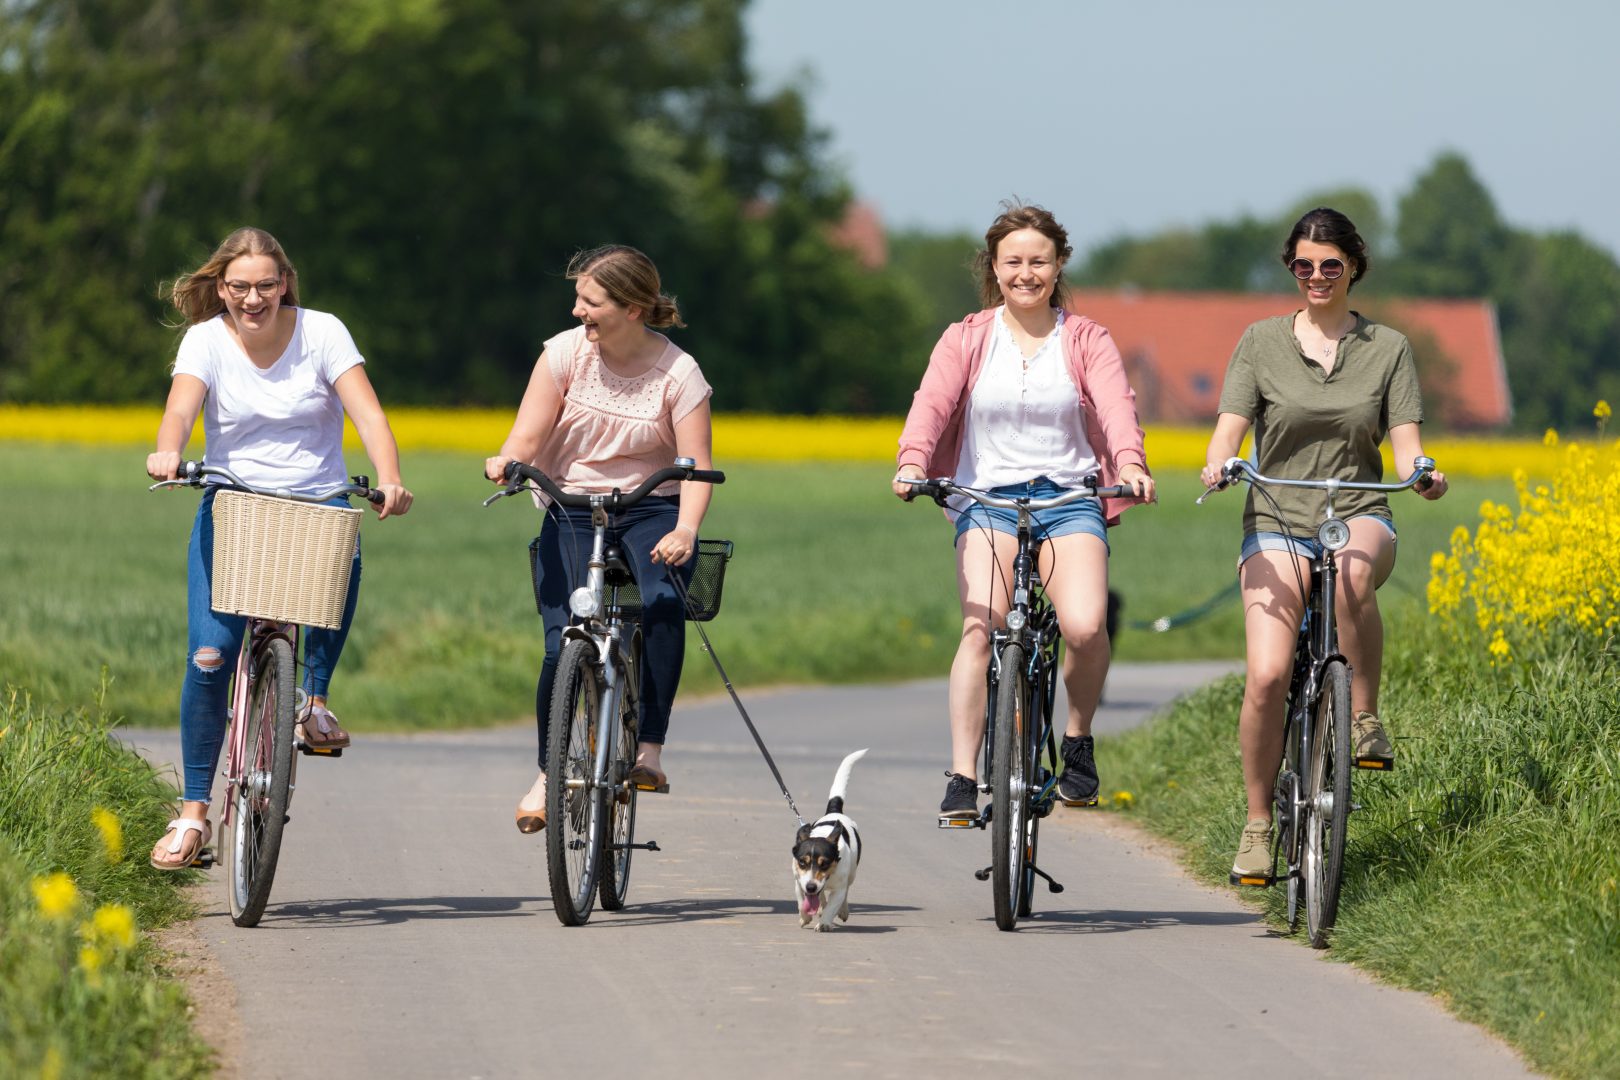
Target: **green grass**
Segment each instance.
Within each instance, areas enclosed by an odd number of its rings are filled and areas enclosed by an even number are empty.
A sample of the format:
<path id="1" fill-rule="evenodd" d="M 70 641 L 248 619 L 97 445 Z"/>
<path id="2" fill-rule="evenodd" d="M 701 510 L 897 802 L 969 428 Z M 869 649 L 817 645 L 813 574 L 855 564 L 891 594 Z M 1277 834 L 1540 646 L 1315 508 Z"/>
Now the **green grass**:
<path id="1" fill-rule="evenodd" d="M 959 628 L 950 527 L 932 505 L 898 503 L 886 488 L 891 468 L 866 465 L 729 465 L 704 531 L 737 542 L 720 617 L 706 628 L 737 686 L 908 678 L 947 670 Z M 0 580 L 7 581 L 7 602 L 0 614 L 0 676 L 28 685 L 42 702 L 69 707 L 91 699 L 105 667 L 121 709 L 135 725 L 173 724 L 185 656 L 184 552 L 197 497 L 191 492 L 146 492 L 142 451 L 0 444 L 0 468 L 8 478 L 8 527 L 0 538 Z M 358 731 L 476 726 L 509 721 L 530 713 L 540 647 L 526 555 L 539 518 L 527 500 L 511 499 L 484 510 L 478 502 L 493 489 L 480 479 L 481 460 L 471 455 L 422 453 L 407 458 L 407 477 L 419 499 L 408 518 L 364 524 L 365 567 L 360 611 L 334 686 L 334 706 Z M 1242 655 L 1238 603 L 1229 597 L 1207 617 L 1162 635 L 1131 627 L 1181 611 L 1218 593 L 1233 580 L 1242 502 L 1235 493 L 1198 508 L 1193 476 L 1167 475 L 1159 505 L 1133 510 L 1112 534 L 1112 579 L 1126 604 L 1115 656 L 1131 660 Z M 1387 608 L 1420 603 L 1429 555 L 1482 498 L 1507 495 L 1507 484 L 1461 484 L 1443 504 L 1403 498 L 1399 510 L 1404 557 L 1382 595 Z M 684 691 L 716 692 L 719 678 L 690 633 Z"/>
<path id="2" fill-rule="evenodd" d="M 1404 985 L 1440 995 L 1458 1015 L 1491 1028 L 1520 1047 L 1537 1068 L 1565 1076 L 1620 1076 L 1620 824 L 1620 707 L 1615 700 L 1616 665 L 1602 657 L 1539 663 L 1512 678 L 1458 652 L 1432 628 L 1408 620 L 1393 626 L 1380 705 L 1398 744 L 1398 768 L 1390 774 L 1355 773 L 1352 788 L 1362 809 L 1351 817 L 1341 906 L 1330 955 Z M 1245 813 L 1235 727 L 1243 682 L 1236 676 L 1200 692 L 1145 729 L 1106 741 L 1099 751 L 1110 783 L 1133 793 L 1131 814 L 1184 847 L 1189 866 L 1210 882 L 1224 883 Z M 1263 894 L 1270 918 L 1281 922 L 1282 889 Z"/>
<path id="3" fill-rule="evenodd" d="M 0 1076 L 60 1076 L 181 1077 L 208 1075 L 211 1057 L 192 1034 L 185 997 L 159 970 L 160 956 L 143 934 L 128 948 L 86 936 L 99 906 L 124 905 L 142 931 L 168 923 L 189 911 L 177 890 L 190 873 L 161 875 L 149 869 L 139 839 L 157 835 L 168 814 L 172 788 L 110 735 L 111 720 L 99 713 L 41 710 L 13 687 L 0 700 Z M 53 918 L 35 897 L 34 881 L 60 871 L 72 878 L 78 900 Z M 109 847 L 91 817 L 97 808 L 112 814 L 129 842 L 121 852 Z M 96 947 L 88 969 L 81 948 Z"/>

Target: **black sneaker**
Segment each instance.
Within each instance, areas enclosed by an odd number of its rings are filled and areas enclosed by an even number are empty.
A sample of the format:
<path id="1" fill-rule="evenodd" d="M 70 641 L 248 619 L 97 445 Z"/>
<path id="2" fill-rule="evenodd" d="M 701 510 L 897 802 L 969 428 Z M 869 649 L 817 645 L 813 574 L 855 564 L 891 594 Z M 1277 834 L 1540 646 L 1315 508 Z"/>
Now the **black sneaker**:
<path id="1" fill-rule="evenodd" d="M 940 818 L 961 819 L 969 819 L 978 817 L 977 796 L 978 790 L 977 781 L 959 774 L 947 771 L 948 782 L 945 796 L 940 806 L 939 814 Z"/>
<path id="2" fill-rule="evenodd" d="M 1070 806 L 1095 806 L 1098 801 L 1099 782 L 1094 759 L 1094 742 L 1092 736 L 1066 737 L 1062 740 L 1061 751 L 1064 767 L 1058 781 L 1057 789 L 1059 797 L 1064 804 Z"/>

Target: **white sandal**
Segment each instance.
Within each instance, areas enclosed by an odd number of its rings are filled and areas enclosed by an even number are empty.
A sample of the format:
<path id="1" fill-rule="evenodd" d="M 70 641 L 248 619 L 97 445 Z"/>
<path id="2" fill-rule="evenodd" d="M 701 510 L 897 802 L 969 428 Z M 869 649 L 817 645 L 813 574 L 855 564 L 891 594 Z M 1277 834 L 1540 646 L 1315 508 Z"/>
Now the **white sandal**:
<path id="1" fill-rule="evenodd" d="M 201 856 L 211 839 L 211 826 L 208 821 L 182 817 L 171 820 L 167 825 L 167 829 L 174 832 L 174 838 L 165 850 L 171 855 L 180 855 L 185 844 L 186 833 L 194 831 L 199 834 L 199 841 L 190 859 L 176 862 L 160 862 L 154 857 L 149 859 L 151 867 L 163 871 L 175 871 L 197 866 L 202 864 Z"/>
<path id="2" fill-rule="evenodd" d="M 323 705 L 311 702 L 300 716 L 295 731 L 296 737 L 314 750 L 321 751 L 345 749 L 351 745 L 351 736 L 342 730 L 335 715 Z M 320 738 L 311 739 L 308 723 L 314 720 L 314 730 Z"/>

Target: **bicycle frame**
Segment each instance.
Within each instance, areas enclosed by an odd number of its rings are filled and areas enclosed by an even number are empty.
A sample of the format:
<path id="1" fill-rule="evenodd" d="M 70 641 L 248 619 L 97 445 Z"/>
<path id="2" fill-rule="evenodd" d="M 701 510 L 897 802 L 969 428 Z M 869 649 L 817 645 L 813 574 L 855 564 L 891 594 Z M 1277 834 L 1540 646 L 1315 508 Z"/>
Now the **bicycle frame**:
<path id="1" fill-rule="evenodd" d="M 981 790 L 988 790 L 993 776 L 993 751 L 996 722 L 994 702 L 1001 679 L 1002 656 L 1006 645 L 1016 640 L 1023 648 L 1029 697 L 1029 715 L 1037 717 L 1038 725 L 1032 733 L 1034 746 L 1045 747 L 1047 756 L 1055 759 L 1056 747 L 1052 714 L 1056 688 L 1054 680 L 1062 642 L 1056 626 L 1056 615 L 1044 593 L 1036 560 L 1038 548 L 1029 525 L 1031 514 L 1027 506 L 1020 506 L 1011 603 L 1005 625 L 991 631 L 990 660 L 987 676 L 986 726 L 982 749 L 983 763 Z M 1057 780 L 1053 773 L 1030 800 L 1040 817 L 1051 810 L 1051 796 Z M 983 818 L 975 823 L 984 828 Z"/>
<path id="2" fill-rule="evenodd" d="M 225 784 L 224 803 L 221 813 L 221 827 L 230 825 L 233 818 L 234 795 L 248 780 L 246 773 L 252 756 L 247 745 L 247 725 L 244 721 L 251 704 L 251 695 L 257 675 L 257 666 L 266 644 L 273 639 L 285 640 L 291 648 L 295 659 L 298 655 L 299 627 L 294 624 L 277 623 L 252 617 L 248 623 L 232 682 L 231 704 L 228 720 L 224 776 Z M 303 700 L 303 689 L 298 689 L 300 708 Z M 291 789 L 297 788 L 295 777 Z"/>

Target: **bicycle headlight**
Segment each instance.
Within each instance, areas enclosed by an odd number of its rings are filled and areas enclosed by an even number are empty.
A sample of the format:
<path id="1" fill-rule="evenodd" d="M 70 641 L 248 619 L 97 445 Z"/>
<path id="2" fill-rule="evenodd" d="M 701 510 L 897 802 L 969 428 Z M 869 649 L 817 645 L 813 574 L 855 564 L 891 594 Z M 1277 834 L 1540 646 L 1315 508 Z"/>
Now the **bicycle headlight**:
<path id="1" fill-rule="evenodd" d="M 1006 619 L 1008 629 L 1014 632 L 1018 632 L 1022 630 L 1026 624 L 1026 617 L 1023 612 L 1015 609 L 1009 612 Z"/>
<path id="2" fill-rule="evenodd" d="M 597 597 L 591 589 L 584 587 L 580 587 L 571 594 L 569 602 L 570 609 L 575 616 L 582 619 L 590 618 L 598 613 L 599 607 Z"/>
<path id="3" fill-rule="evenodd" d="M 1345 522 L 1336 518 L 1330 518 L 1321 525 L 1318 532 L 1318 538 L 1325 549 L 1337 552 L 1348 544 L 1350 537 L 1350 530 Z"/>

